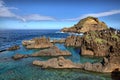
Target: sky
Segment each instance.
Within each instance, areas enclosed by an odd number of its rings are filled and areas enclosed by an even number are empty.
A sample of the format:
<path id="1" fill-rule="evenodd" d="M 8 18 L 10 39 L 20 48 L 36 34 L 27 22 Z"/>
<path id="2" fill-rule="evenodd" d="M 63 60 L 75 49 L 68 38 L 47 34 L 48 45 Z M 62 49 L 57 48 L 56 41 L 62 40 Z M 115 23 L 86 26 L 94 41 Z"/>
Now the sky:
<path id="1" fill-rule="evenodd" d="M 0 0 L 0 29 L 60 29 L 64 27 L 70 27 L 77 23 L 79 20 L 88 16 L 98 17 L 99 19 L 100 20 L 106 23 L 109 27 L 113 27 L 119 29 L 120 29 L 120 0 Z"/>

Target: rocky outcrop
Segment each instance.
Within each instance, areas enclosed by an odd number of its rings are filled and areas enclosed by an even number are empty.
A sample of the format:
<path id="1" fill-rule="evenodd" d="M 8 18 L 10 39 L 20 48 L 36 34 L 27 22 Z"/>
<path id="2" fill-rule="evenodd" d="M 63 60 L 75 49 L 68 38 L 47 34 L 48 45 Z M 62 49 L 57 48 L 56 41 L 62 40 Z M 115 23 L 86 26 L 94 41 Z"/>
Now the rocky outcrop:
<path id="1" fill-rule="evenodd" d="M 120 56 L 112 55 L 109 56 L 104 58 L 102 62 L 103 64 L 103 72 L 111 72 L 117 69 L 118 69 L 119 72 L 120 70 Z"/>
<path id="2" fill-rule="evenodd" d="M 40 37 L 42 38 L 35 38 L 31 40 L 26 40 L 22 41 L 22 44 L 28 49 L 41 48 L 48 48 L 53 46 L 53 45 L 50 41 L 50 39 L 45 37 Z"/>
<path id="3" fill-rule="evenodd" d="M 65 43 L 65 39 L 64 38 L 62 39 L 55 39 L 50 42 L 54 43 Z"/>
<path id="4" fill-rule="evenodd" d="M 15 60 L 16 60 L 29 57 L 29 55 L 19 54 L 18 53 L 13 56 L 11 57 Z"/>
<path id="5" fill-rule="evenodd" d="M 11 51 L 16 50 L 21 48 L 17 45 L 10 47 L 6 50 Z"/>
<path id="6" fill-rule="evenodd" d="M 115 30 L 110 29 L 106 29 L 106 30 L 97 31 L 93 31 L 85 33 L 83 37 L 81 38 L 83 39 L 81 47 L 81 55 L 85 55 L 100 56 L 107 56 L 109 54 L 113 54 L 120 55 L 120 45 L 119 47 L 120 43 L 120 32 Z"/>
<path id="7" fill-rule="evenodd" d="M 82 38 L 80 36 L 76 36 L 72 35 L 72 36 L 67 37 L 65 41 L 65 45 L 67 46 L 80 47 L 82 43 Z"/>
<path id="8" fill-rule="evenodd" d="M 41 61 L 37 60 L 33 61 L 33 65 L 39 66 L 43 68 L 61 68 L 59 69 L 66 68 L 74 68 L 81 69 L 89 71 L 100 72 L 112 72 L 116 69 L 118 69 L 119 72 L 120 70 L 120 56 L 112 56 L 108 58 L 105 57 L 102 62 L 96 63 L 91 63 L 87 62 L 83 64 L 78 63 L 74 63 L 70 60 L 69 59 L 65 59 L 64 57 L 53 58 L 46 61 Z"/>
<path id="9" fill-rule="evenodd" d="M 58 48 L 59 47 L 54 46 L 47 49 L 44 49 L 32 54 L 27 55 L 25 54 L 16 54 L 11 57 L 15 60 L 16 60 L 29 57 L 33 57 L 46 56 L 71 56 L 71 53 L 68 51 L 63 51 Z"/>
<path id="10" fill-rule="evenodd" d="M 89 17 L 85 18 L 81 20 L 76 24 L 73 26 L 69 28 L 64 28 L 60 31 L 64 32 L 68 32 L 81 33 L 90 32 L 88 31 L 102 30 L 107 29 L 107 25 L 103 22 L 99 21 L 98 18 L 92 17 Z"/>
<path id="11" fill-rule="evenodd" d="M 59 58 L 54 58 L 50 59 L 47 61 L 39 61 L 37 60 L 33 61 L 33 65 L 39 66 L 43 68 L 81 68 L 81 64 L 76 64 L 71 61 L 68 59 L 64 59 L 64 57 L 57 57 Z"/>
<path id="12" fill-rule="evenodd" d="M 31 56 L 70 56 L 72 54 L 68 51 L 63 51 L 58 48 L 59 47 L 54 46 L 52 47 L 51 47 L 47 49 L 41 50 L 35 53 L 31 54 Z"/>

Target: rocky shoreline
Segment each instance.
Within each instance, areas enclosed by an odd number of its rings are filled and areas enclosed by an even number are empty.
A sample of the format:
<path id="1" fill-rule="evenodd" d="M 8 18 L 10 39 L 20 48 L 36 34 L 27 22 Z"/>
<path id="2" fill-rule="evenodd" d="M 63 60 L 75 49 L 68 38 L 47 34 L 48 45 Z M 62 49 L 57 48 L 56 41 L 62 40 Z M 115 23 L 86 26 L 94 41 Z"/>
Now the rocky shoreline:
<path id="1" fill-rule="evenodd" d="M 33 57 L 48 56 L 55 56 L 59 58 L 53 58 L 46 61 L 39 61 L 37 60 L 33 61 L 33 65 L 39 66 L 43 68 L 61 68 L 59 69 L 68 68 L 74 68 L 81 69 L 89 71 L 100 72 L 111 72 L 117 69 L 119 72 L 120 70 L 120 31 L 112 28 L 108 28 L 106 24 L 105 23 L 100 21 L 96 18 L 92 17 L 87 17 L 87 18 L 80 20 L 80 22 L 72 27 L 70 28 L 65 28 L 60 31 L 64 32 L 83 33 L 85 34 L 82 36 L 76 35 L 78 36 L 73 35 L 69 36 L 65 39 L 53 40 L 51 42 L 50 38 L 42 37 L 38 38 L 34 38 L 31 40 L 26 40 L 22 41 L 22 44 L 25 48 L 30 49 L 44 49 L 35 53 L 27 55 L 21 54 L 17 54 L 13 55 L 12 59 L 16 60 L 29 57 Z M 56 43 L 65 43 L 63 44 L 67 47 L 70 46 L 79 48 L 80 50 L 80 55 L 85 56 L 83 55 L 91 56 L 95 57 L 95 56 L 99 57 L 103 57 L 103 59 L 101 62 L 93 63 L 87 62 L 82 64 L 80 63 L 75 63 L 68 59 L 66 59 L 62 56 L 72 56 L 72 54 L 71 53 L 67 51 L 63 51 L 54 45 Z M 6 50 L 12 51 L 10 50 L 16 50 L 20 48 L 17 46 L 13 46 Z"/>
<path id="2" fill-rule="evenodd" d="M 50 59 L 46 61 L 41 61 L 37 60 L 33 61 L 33 65 L 39 66 L 43 68 L 52 68 L 67 69 L 65 68 L 70 69 L 81 69 L 89 71 L 100 72 L 111 72 L 116 69 L 120 70 L 120 58 L 119 59 L 120 56 L 113 56 L 107 57 L 109 58 L 104 57 L 102 62 L 95 63 L 91 63 L 87 62 L 83 64 L 79 63 L 74 63 L 70 60 L 69 59 L 65 59 L 65 58 L 61 56 L 62 57 L 54 58 Z M 119 61 L 116 61 L 116 59 L 119 60 Z"/>

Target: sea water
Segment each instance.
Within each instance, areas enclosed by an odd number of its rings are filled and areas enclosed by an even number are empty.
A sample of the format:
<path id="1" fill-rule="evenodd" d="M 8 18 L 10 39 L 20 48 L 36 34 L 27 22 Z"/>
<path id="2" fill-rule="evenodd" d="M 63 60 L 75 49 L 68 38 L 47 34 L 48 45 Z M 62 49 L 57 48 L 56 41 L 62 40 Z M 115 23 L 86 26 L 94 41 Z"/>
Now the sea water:
<path id="1" fill-rule="evenodd" d="M 100 73 L 85 71 L 78 69 L 43 69 L 39 67 L 32 65 L 32 62 L 35 60 L 40 60 L 44 61 L 49 59 L 53 57 L 34 57 L 21 59 L 16 61 L 11 58 L 14 54 L 18 53 L 23 54 L 31 54 L 35 52 L 40 51 L 40 49 L 33 49 L 29 50 L 23 47 L 21 43 L 23 39 L 24 40 L 28 40 L 31 39 L 35 37 L 40 37 L 44 36 L 49 37 L 52 39 L 56 39 L 65 38 L 71 34 L 65 33 L 60 33 L 59 30 L 0 30 L 0 50 L 5 49 L 13 45 L 20 45 L 20 49 L 18 50 L 13 51 L 9 51 L 1 52 L 0 55 L 0 80 L 112 80 L 111 77 L 110 73 Z M 76 63 L 81 63 L 90 62 L 92 63 L 99 62 L 102 60 L 101 58 L 84 56 L 80 56 L 80 50 L 79 48 L 69 47 L 65 47 L 64 44 L 58 44 L 58 43 L 54 45 L 58 46 L 61 50 L 67 50 L 71 52 L 72 56 L 64 57 L 67 59 L 69 59 Z"/>

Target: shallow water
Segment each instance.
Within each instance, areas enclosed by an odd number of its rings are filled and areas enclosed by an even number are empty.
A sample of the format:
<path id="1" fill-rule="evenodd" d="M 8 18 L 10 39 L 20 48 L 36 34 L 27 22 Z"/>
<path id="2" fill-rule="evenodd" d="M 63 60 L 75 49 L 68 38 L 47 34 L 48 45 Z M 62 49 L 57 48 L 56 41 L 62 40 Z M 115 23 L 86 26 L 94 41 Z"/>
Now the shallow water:
<path id="1" fill-rule="evenodd" d="M 11 58 L 14 54 L 18 53 L 25 54 L 31 54 L 35 52 L 40 50 L 41 49 L 36 49 L 28 50 L 24 48 L 21 44 L 21 41 L 25 39 L 30 39 L 34 37 L 37 37 L 45 35 L 45 36 L 53 38 L 64 38 L 68 36 L 70 34 L 58 33 L 54 33 L 59 30 L 50 30 L 46 33 L 44 29 L 44 31 L 34 30 L 30 31 L 30 30 L 26 32 L 27 31 L 22 31 L 22 30 L 18 32 L 19 31 L 13 30 L 15 31 L 9 31 L 7 32 L 3 31 L 3 34 L 1 31 L 0 33 L 2 36 L 0 36 L 0 49 L 8 47 L 11 45 L 18 44 L 20 45 L 20 49 L 15 51 L 9 51 L 1 52 L 0 55 L 0 80 L 112 80 L 111 78 L 111 74 L 109 73 L 97 73 L 93 72 L 83 71 L 79 69 L 46 69 L 42 69 L 39 67 L 32 65 L 32 61 L 36 60 L 47 60 L 53 57 L 38 57 L 26 58 L 19 60 L 15 61 Z M 57 46 L 62 50 L 69 50 L 72 54 L 72 56 L 66 56 L 65 58 L 69 59 L 76 63 L 81 63 L 90 62 L 94 63 L 95 62 L 100 62 L 101 60 L 101 58 L 95 58 L 84 56 L 80 56 L 80 49 L 79 49 L 72 47 L 65 47 L 64 44 L 54 44 Z M 9 32 L 9 36 L 8 34 Z M 2 37 L 2 40 L 1 38 Z"/>

